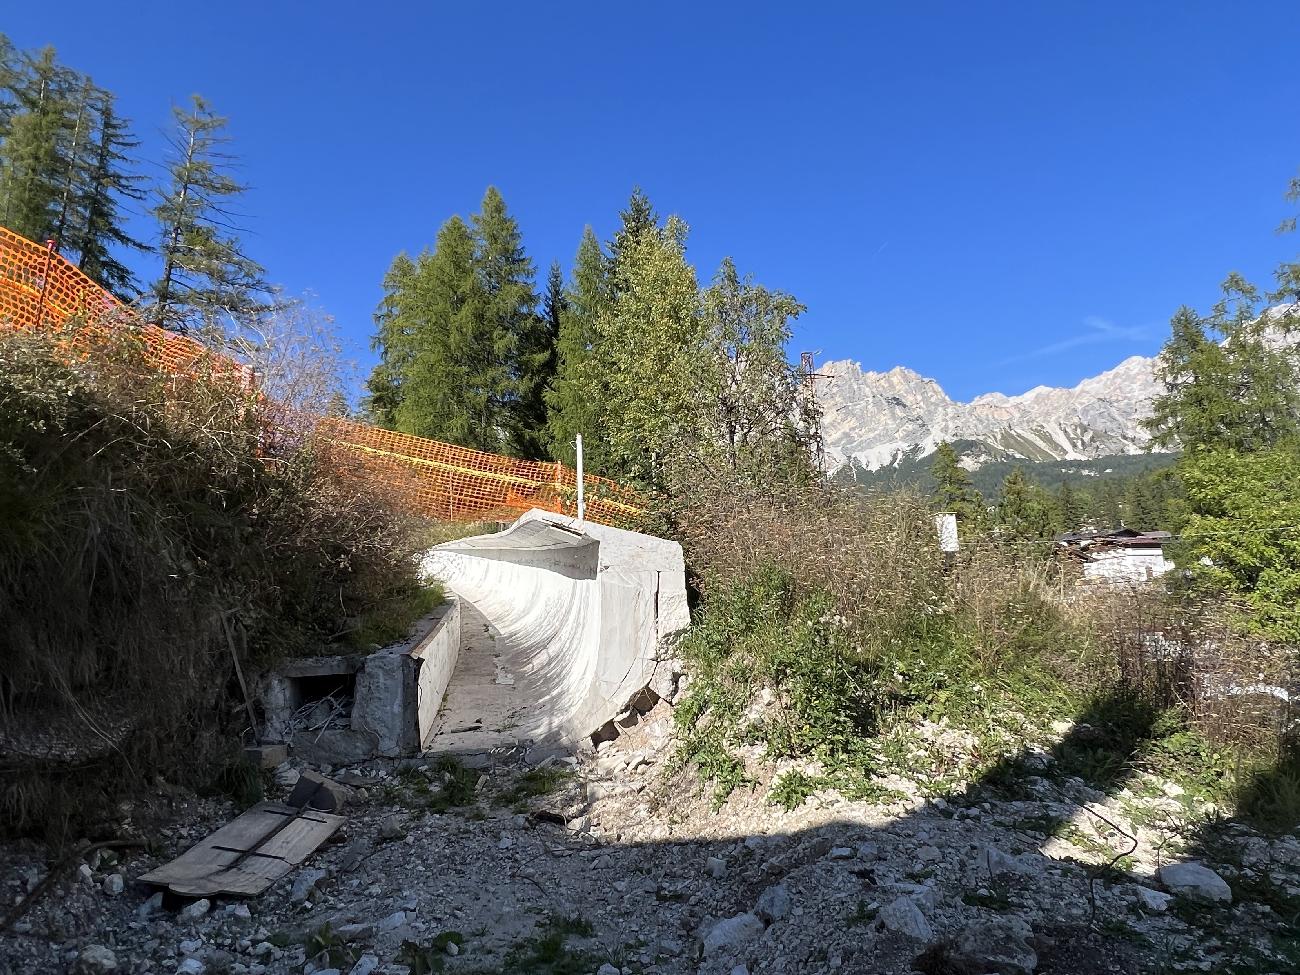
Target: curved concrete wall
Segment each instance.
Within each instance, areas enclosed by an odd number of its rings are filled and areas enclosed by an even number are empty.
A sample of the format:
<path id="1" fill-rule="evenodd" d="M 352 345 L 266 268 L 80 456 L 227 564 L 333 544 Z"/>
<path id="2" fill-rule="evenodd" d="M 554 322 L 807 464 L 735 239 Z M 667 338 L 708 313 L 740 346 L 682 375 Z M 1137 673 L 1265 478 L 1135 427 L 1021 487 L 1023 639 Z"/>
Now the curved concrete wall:
<path id="1" fill-rule="evenodd" d="M 525 677 L 529 693 L 515 731 L 520 739 L 572 741 L 592 734 L 621 712 L 653 679 L 661 648 L 689 625 L 682 551 L 677 543 L 629 531 L 576 521 L 533 509 L 503 532 L 446 543 L 429 552 L 423 569 L 477 609 L 493 629 L 508 669 Z"/>

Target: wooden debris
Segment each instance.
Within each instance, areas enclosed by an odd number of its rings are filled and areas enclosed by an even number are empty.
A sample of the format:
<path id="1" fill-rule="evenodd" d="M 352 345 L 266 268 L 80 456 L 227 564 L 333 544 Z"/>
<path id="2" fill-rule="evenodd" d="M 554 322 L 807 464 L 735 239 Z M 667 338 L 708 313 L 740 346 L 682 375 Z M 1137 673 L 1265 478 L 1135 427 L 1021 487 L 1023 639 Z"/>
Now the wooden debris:
<path id="1" fill-rule="evenodd" d="M 345 822 L 345 817 L 273 802 L 262 802 L 214 832 L 179 857 L 139 878 L 141 882 L 166 888 L 179 895 L 189 897 L 207 897 L 215 895 L 255 896 L 298 866 Z"/>

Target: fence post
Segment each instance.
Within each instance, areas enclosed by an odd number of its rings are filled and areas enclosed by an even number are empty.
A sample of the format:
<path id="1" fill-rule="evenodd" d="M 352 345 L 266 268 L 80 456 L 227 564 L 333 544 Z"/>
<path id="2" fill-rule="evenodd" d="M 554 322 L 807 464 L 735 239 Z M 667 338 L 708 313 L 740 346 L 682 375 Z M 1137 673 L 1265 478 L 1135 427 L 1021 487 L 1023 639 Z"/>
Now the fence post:
<path id="1" fill-rule="evenodd" d="M 56 242 L 52 237 L 46 240 L 46 253 L 41 288 L 38 305 L 38 312 L 36 322 L 37 331 L 42 327 L 45 313 L 46 299 Z"/>
<path id="2" fill-rule="evenodd" d="M 581 434 L 576 434 L 576 469 L 577 491 L 577 516 L 580 524 L 585 521 L 584 471 L 583 444 Z"/>

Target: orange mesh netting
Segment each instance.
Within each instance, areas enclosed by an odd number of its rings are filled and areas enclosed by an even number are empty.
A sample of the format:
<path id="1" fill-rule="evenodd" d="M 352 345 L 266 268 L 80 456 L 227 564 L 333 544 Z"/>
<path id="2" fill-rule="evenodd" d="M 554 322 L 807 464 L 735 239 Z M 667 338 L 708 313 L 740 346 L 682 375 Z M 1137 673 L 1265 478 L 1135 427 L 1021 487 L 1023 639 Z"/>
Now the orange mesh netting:
<path id="1" fill-rule="evenodd" d="M 337 469 L 390 494 L 411 512 L 446 520 L 474 520 L 514 515 L 534 507 L 571 515 L 576 514 L 577 478 L 574 471 L 558 463 L 524 461 L 407 435 L 345 420 L 322 418 L 312 424 L 322 450 Z M 71 339 L 74 348 L 94 349 L 94 341 L 78 341 L 79 336 L 125 329 L 142 342 L 147 358 L 166 371 L 184 373 L 201 368 L 249 381 L 249 370 L 233 360 L 218 356 L 196 341 L 139 321 L 131 310 L 56 253 L 51 245 L 40 245 L 0 227 L 0 327 L 27 329 L 54 328 L 80 323 L 81 331 Z M 609 525 L 630 525 L 640 513 L 638 496 L 611 480 L 585 476 L 586 518 Z M 268 440 L 274 440 L 278 431 L 268 427 Z"/>

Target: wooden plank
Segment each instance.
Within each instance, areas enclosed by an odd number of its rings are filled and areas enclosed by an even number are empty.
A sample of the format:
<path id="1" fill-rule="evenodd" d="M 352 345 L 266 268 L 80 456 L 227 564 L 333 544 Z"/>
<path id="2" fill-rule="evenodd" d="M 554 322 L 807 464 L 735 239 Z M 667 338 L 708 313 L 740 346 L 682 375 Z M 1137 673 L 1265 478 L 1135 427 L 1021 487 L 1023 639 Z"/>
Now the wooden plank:
<path id="1" fill-rule="evenodd" d="M 180 895 L 198 897 L 222 894 L 253 896 L 261 892 L 301 863 L 343 824 L 345 817 L 268 802 L 259 804 L 211 834 L 182 855 L 141 877 L 142 882 L 167 888 Z"/>

